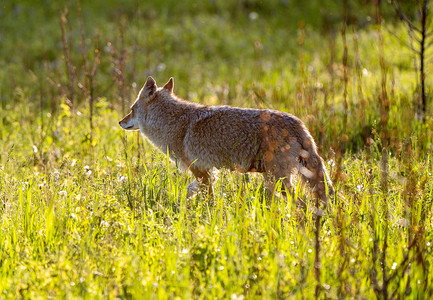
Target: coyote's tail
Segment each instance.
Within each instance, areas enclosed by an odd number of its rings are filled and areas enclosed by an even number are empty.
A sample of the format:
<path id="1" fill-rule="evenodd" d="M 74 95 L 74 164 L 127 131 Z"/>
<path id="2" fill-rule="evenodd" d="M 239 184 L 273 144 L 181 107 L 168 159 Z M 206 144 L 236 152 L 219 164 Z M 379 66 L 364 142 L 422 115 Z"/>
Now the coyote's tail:
<path id="1" fill-rule="evenodd" d="M 301 175 L 303 180 L 309 182 L 315 194 L 322 199 L 326 200 L 327 196 L 327 192 L 330 197 L 333 197 L 334 193 L 334 189 L 330 178 L 326 168 L 323 160 L 318 153 L 316 145 L 311 135 L 306 131 L 307 135 L 303 139 L 298 141 L 302 147 L 299 154 L 299 160 L 300 164 L 299 168 L 299 172 Z"/>

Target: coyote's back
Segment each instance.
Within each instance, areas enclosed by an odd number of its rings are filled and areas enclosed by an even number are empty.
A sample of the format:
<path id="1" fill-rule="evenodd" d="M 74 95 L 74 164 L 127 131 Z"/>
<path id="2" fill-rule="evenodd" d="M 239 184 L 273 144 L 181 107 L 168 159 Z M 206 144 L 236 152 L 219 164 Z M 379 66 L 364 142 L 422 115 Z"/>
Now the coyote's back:
<path id="1" fill-rule="evenodd" d="M 212 194 L 211 175 L 212 168 L 225 168 L 242 172 L 260 172 L 265 174 L 266 186 L 272 193 L 276 180 L 281 179 L 285 187 L 292 192 L 291 177 L 294 171 L 299 171 L 303 180 L 309 182 L 313 192 L 326 201 L 326 189 L 332 197 L 334 190 L 322 159 L 319 155 L 314 140 L 300 119 L 290 114 L 274 110 L 249 109 L 224 106 L 207 106 L 182 100 L 173 94 L 173 79 L 171 78 L 163 88 L 158 88 L 153 78 L 149 77 L 131 108 L 131 112 L 119 122 L 122 128 L 129 130 L 140 130 L 148 139 L 165 153 L 169 151 L 171 159 L 179 161 L 182 167 L 191 170 L 198 180 L 188 186 L 188 196 L 192 195 L 197 189 L 199 183 L 207 185 L 209 193 Z"/>

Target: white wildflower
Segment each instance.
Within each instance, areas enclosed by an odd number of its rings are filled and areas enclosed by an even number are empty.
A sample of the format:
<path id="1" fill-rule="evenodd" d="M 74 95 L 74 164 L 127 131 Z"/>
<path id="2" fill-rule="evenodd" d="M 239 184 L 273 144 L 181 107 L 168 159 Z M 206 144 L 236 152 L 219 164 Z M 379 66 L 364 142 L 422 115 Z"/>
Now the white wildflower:
<path id="1" fill-rule="evenodd" d="M 117 180 L 119 183 L 124 181 L 127 180 L 127 177 L 122 175 L 119 175 L 117 179 Z"/>
<path id="2" fill-rule="evenodd" d="M 165 63 L 161 63 L 157 65 L 157 69 L 158 71 L 162 71 L 166 69 L 166 64 Z"/>
<path id="3" fill-rule="evenodd" d="M 252 22 L 253 21 L 257 20 L 259 16 L 257 12 L 252 12 L 249 14 L 249 18 Z"/>
<path id="4" fill-rule="evenodd" d="M 84 170 L 87 176 L 90 176 L 92 174 L 92 170 L 90 170 L 90 168 L 87 164 L 85 167 L 84 165 Z"/>

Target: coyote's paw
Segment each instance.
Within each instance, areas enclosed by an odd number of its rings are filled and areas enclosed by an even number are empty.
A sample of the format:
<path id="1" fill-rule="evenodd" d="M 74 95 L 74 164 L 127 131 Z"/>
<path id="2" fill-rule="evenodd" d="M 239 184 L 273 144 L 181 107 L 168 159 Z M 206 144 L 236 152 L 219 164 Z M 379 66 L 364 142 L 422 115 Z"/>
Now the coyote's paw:
<path id="1" fill-rule="evenodd" d="M 187 186 L 187 198 L 189 198 L 195 195 L 200 190 L 200 186 L 197 180 L 195 180 Z"/>

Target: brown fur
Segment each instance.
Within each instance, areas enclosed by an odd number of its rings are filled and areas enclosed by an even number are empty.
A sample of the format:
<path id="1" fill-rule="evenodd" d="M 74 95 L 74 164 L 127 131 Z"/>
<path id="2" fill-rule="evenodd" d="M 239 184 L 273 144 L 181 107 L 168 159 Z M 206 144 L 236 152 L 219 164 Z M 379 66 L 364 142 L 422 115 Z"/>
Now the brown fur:
<path id="1" fill-rule="evenodd" d="M 223 168 L 245 172 L 264 172 L 268 191 L 273 192 L 275 180 L 282 179 L 285 187 L 293 193 L 291 178 L 293 171 L 299 171 L 302 179 L 310 183 L 313 192 L 326 202 L 326 193 L 325 180 L 330 196 L 335 193 L 322 159 L 319 155 L 314 140 L 301 120 L 291 114 L 269 109 L 251 109 L 226 106 L 209 106 L 182 100 L 173 94 L 173 78 L 169 80 L 163 88 L 158 88 L 153 78 L 149 77 L 131 108 L 131 112 L 118 123 L 126 130 L 139 130 L 156 146 L 166 154 L 169 150 L 170 159 L 179 161 L 182 169 L 190 169 L 197 179 L 188 186 L 188 197 L 198 190 L 198 183 L 208 186 L 208 193 L 212 196 L 211 170 Z"/>

